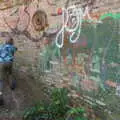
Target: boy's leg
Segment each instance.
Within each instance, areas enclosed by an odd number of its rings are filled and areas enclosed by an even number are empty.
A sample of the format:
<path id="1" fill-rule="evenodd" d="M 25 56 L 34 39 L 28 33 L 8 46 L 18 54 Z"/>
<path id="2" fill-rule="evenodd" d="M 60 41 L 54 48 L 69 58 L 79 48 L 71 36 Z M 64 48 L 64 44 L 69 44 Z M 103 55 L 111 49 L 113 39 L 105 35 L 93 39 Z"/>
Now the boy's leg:
<path id="1" fill-rule="evenodd" d="M 3 105 L 4 104 L 3 97 L 3 82 L 5 78 L 5 73 L 4 64 L 0 64 L 0 105 Z"/>
<path id="2" fill-rule="evenodd" d="M 13 67 L 12 63 L 10 63 L 8 67 L 8 71 L 9 79 L 9 83 L 11 90 L 14 90 L 16 87 L 16 81 L 13 76 L 13 69 L 12 71 Z"/>
<path id="3" fill-rule="evenodd" d="M 16 88 L 16 81 L 13 76 L 12 74 L 8 76 L 11 76 L 8 78 L 10 78 L 9 82 L 10 80 L 10 89 L 13 90 Z"/>

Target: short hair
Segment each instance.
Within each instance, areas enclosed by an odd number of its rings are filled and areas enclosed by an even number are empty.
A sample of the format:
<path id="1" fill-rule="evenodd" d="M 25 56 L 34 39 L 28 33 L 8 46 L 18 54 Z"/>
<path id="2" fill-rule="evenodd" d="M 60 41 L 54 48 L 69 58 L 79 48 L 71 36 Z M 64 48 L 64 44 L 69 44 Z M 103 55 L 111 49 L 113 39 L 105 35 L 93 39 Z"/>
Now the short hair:
<path id="1" fill-rule="evenodd" d="M 13 45 L 14 43 L 14 42 L 13 38 L 9 38 L 5 40 L 7 41 L 4 43 L 9 44 Z"/>

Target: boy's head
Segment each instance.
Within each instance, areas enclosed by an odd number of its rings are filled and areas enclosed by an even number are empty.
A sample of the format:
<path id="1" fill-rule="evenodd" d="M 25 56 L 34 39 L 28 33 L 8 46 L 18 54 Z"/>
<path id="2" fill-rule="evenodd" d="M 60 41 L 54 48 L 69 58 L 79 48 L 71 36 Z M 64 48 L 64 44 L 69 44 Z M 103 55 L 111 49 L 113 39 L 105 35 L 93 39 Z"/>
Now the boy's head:
<path id="1" fill-rule="evenodd" d="M 12 44 L 14 44 L 14 40 L 10 37 L 6 39 L 5 43 L 8 44 L 14 45 Z"/>

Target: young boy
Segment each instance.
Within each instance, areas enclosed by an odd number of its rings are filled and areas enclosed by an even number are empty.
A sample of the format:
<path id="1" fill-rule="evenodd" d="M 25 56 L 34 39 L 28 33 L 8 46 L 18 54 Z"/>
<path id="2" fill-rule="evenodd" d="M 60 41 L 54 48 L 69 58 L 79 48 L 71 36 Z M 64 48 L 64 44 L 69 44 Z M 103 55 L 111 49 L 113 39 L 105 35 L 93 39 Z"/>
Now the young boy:
<path id="1" fill-rule="evenodd" d="M 11 90 L 14 90 L 15 88 L 15 82 L 13 82 L 12 75 L 12 67 L 14 59 L 14 53 L 15 53 L 17 49 L 14 45 L 14 40 L 12 38 L 8 38 L 5 43 L 5 44 L 0 45 L 0 105 L 3 105 L 4 104 L 3 97 L 3 82 L 6 80 L 8 80 L 10 85 Z M 11 82 L 9 81 L 12 80 Z"/>

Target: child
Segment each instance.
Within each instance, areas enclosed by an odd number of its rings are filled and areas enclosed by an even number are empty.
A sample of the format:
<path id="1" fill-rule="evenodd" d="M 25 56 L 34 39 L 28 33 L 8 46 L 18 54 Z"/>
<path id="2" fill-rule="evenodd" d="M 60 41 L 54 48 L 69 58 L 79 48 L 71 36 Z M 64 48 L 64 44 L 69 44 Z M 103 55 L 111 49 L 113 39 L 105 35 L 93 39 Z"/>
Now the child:
<path id="1" fill-rule="evenodd" d="M 0 105 L 3 105 L 4 104 L 3 97 L 3 84 L 4 80 L 7 80 L 7 78 L 10 84 L 10 87 L 13 91 L 15 88 L 15 82 L 13 82 L 12 77 L 12 67 L 14 59 L 14 53 L 15 53 L 17 49 L 14 45 L 14 40 L 12 38 L 8 38 L 5 43 L 5 44 L 0 45 Z M 9 80 L 10 79 L 12 80 L 11 84 Z"/>

